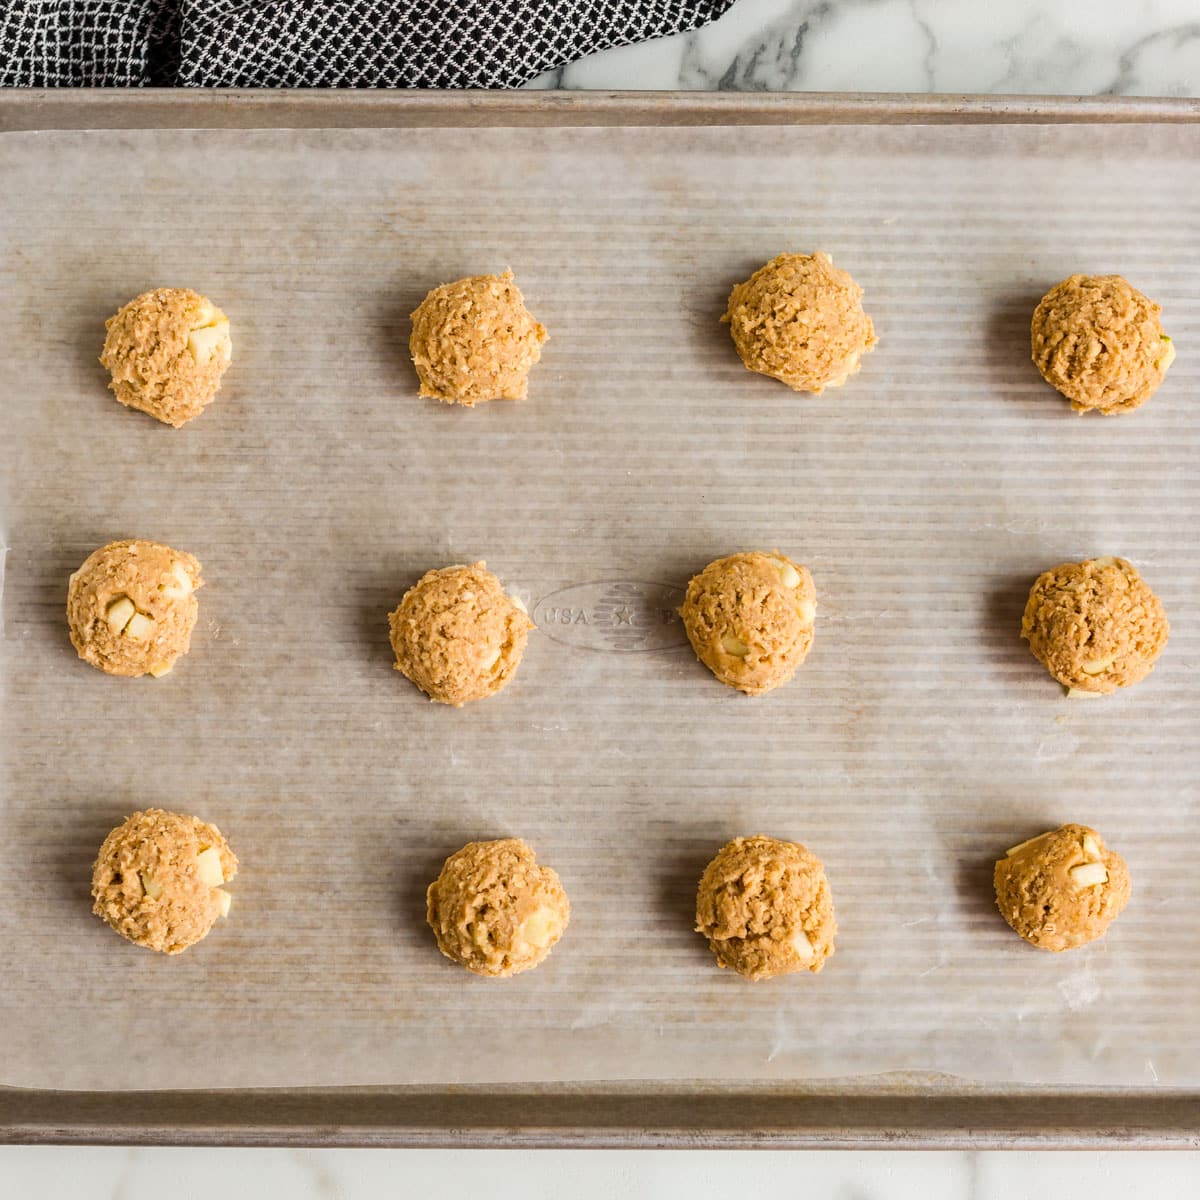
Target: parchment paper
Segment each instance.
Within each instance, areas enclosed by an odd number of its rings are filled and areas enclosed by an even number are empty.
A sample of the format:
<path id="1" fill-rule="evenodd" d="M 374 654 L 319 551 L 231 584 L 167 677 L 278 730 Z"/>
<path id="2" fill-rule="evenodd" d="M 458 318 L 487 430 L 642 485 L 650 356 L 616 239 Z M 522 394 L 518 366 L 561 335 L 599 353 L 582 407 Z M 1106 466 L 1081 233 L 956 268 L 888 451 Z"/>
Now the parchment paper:
<path id="1" fill-rule="evenodd" d="M 623 1079 L 775 1080 L 911 1069 L 1054 1084 L 1200 1083 L 1200 803 L 1196 722 L 1200 282 L 1200 130 L 1193 128 L 845 128 L 12 134 L 0 138 L 0 368 L 4 535 L 0 1078 L 6 1084 L 105 1089 Z M 761 831 L 806 842 L 826 862 L 840 925 L 837 953 L 822 974 L 753 985 L 718 969 L 692 926 L 696 878 L 726 838 Z M 231 918 L 183 958 L 162 958 L 123 943 L 89 913 L 90 863 L 107 829 L 148 804 L 195 812 L 220 825 L 242 860 Z M 881 342 L 847 387 L 806 398 L 743 370 L 718 319 L 730 286 L 780 250 L 826 249 L 862 283 Z M 1035 575 L 1060 561 L 1103 553 L 1131 557 L 1166 604 L 1173 636 L 1157 671 L 1134 690 L 1088 704 L 1066 700 L 1017 637 L 1023 599 Z M 1075 271 L 1120 271 L 1162 304 L 1180 356 L 1160 394 L 1132 416 L 1076 418 L 1028 362 L 1027 319 L 1045 289 Z M 689 575 L 720 554 L 776 546 L 811 566 L 821 598 L 814 653 L 790 687 L 756 701 L 720 687 L 694 659 L 669 613 Z M 560 873 L 575 907 L 569 932 L 542 969 L 507 982 L 478 980 L 440 958 L 424 925 L 423 891 L 444 858 L 468 838 L 524 835 Z M 455 711 L 428 704 L 391 666 L 385 614 L 426 568 L 480 558 L 529 599 L 538 624 L 516 682 L 498 698 Z M 128 535 L 159 539 L 198 555 L 207 579 L 191 655 L 162 681 L 109 679 L 76 660 L 63 617 L 67 576 L 96 545 Z M 510 266 L 551 336 L 526 401 L 458 411 L 419 399 L 406 352 L 409 310 L 438 282 Z M 139 291 L 164 284 L 203 290 L 232 316 L 236 359 L 217 404 L 178 433 L 115 404 L 98 363 L 104 318 Z M 1132 865 L 1134 900 L 1103 942 L 1062 957 L 1031 950 L 993 910 L 990 864 L 1007 847 L 1067 819 L 1095 824 Z"/>

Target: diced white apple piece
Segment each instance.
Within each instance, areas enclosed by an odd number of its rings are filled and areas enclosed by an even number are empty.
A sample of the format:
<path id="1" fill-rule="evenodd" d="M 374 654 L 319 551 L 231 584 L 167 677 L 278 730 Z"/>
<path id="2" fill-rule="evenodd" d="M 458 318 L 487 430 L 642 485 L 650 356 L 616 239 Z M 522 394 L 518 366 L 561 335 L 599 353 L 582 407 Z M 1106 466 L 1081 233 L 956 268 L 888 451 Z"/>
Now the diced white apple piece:
<path id="1" fill-rule="evenodd" d="M 196 859 L 197 874 L 201 881 L 212 887 L 218 887 L 225 882 L 220 855 L 217 847 L 208 847 L 199 852 Z"/>
<path id="2" fill-rule="evenodd" d="M 130 620 L 136 613 L 135 605 L 127 596 L 121 596 L 107 607 L 106 618 L 107 623 L 114 634 L 119 634 L 124 631 Z"/>

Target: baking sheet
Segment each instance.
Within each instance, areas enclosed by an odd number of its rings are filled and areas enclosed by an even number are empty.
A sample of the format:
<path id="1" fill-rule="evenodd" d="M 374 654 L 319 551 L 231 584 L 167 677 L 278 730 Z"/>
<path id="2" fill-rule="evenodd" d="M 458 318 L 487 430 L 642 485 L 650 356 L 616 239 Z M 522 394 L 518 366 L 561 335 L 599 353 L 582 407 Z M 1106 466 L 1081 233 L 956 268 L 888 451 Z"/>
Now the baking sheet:
<path id="1" fill-rule="evenodd" d="M 4 535 L 2 832 L 4 1084 L 115 1089 L 627 1079 L 784 1080 L 914 1068 L 986 1080 L 1109 1085 L 1200 1082 L 1196 701 L 1196 434 L 1197 131 L 1190 127 L 465 130 L 8 134 L 0 140 Z M 839 950 L 822 976 L 754 986 L 716 969 L 690 922 L 695 879 L 724 839 L 758 830 L 805 841 L 826 861 L 840 921 Z M 152 803 L 194 811 L 222 826 L 242 860 L 232 919 L 183 959 L 161 959 L 120 942 L 88 913 L 89 864 L 105 832 L 129 811 Z M 1024 593 L 1038 571 L 1063 559 L 1107 552 L 1132 557 L 1164 600 L 1174 631 L 1160 668 L 1136 690 L 1085 706 L 1065 700 L 1016 638 Z M 1027 363 L 1027 317 L 1044 289 L 1073 270 L 1120 271 L 1161 302 L 1180 356 L 1158 397 L 1123 420 L 1076 419 Z M 847 388 L 805 398 L 743 371 L 717 321 L 730 285 L 781 249 L 826 249 L 862 283 L 881 341 Z M 811 567 L 821 596 L 815 651 L 792 686 L 756 702 L 714 684 L 663 613 L 691 572 L 733 549 L 779 546 Z M 538 625 L 516 683 L 495 700 L 456 712 L 428 704 L 390 668 L 385 612 L 427 567 L 481 557 L 530 601 Z M 439 958 L 423 925 L 422 891 L 444 857 L 467 838 L 524 835 L 561 875 L 575 905 L 570 932 L 541 970 L 502 984 L 474 979 Z M 198 554 L 207 578 L 192 655 L 162 681 L 113 681 L 79 664 L 64 634 L 65 578 L 97 544 L 122 536 L 154 537 Z M 456 412 L 418 399 L 405 352 L 408 310 L 437 282 L 510 264 L 550 338 L 526 402 Z M 179 433 L 115 406 L 97 362 L 105 316 L 138 291 L 165 284 L 202 289 L 232 315 L 236 361 L 217 405 Z M 990 904 L 990 862 L 1003 848 L 1065 819 L 1094 823 L 1131 862 L 1136 896 L 1105 942 L 1068 956 L 1040 955 L 1013 938 Z"/>

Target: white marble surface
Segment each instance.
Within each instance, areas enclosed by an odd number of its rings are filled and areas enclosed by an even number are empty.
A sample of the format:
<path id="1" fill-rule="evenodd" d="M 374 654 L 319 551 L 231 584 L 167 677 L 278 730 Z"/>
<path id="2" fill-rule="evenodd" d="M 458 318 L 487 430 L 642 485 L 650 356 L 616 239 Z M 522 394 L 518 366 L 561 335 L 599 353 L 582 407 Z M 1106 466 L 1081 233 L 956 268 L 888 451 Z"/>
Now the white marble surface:
<path id="1" fill-rule="evenodd" d="M 740 0 L 721 18 L 703 30 L 600 53 L 539 78 L 533 86 L 581 89 L 689 89 L 948 92 L 1200 96 L 1200 4 L 1195 0 Z"/>
<path id="2" fill-rule="evenodd" d="M 768 1194 L 784 1200 L 1031 1200 L 1123 1200 L 1138 1189 L 1158 1200 L 1195 1197 L 1200 1176 L 1200 1153 L 1145 1155 L 1113 1153 L 972 1154 L 808 1152 L 600 1152 L 294 1151 L 157 1149 L 153 1150 L 14 1148 L 0 1151 L 0 1195 L 25 1200 L 86 1196 L 91 1200 L 229 1200 L 252 1196 L 257 1200 L 364 1200 L 368 1197 L 433 1198 L 486 1197 L 490 1200 L 617 1200 L 700 1200 L 705 1197 Z"/>
<path id="3" fill-rule="evenodd" d="M 88 1197 L 145 1200 L 252 1196 L 293 1200 L 382 1196 L 487 1195 L 492 1198 L 569 1195 L 575 1200 L 617 1197 L 686 1197 L 760 1192 L 836 1200 L 1011 1200 L 1047 1196 L 1060 1200 L 1121 1200 L 1149 1183 L 1156 1200 L 1200 1195 L 1200 1154 L 1010 1154 L 606 1152 L 530 1153 L 235 1150 L 148 1150 L 0 1147 L 0 1197 Z M 704 30 L 596 55 L 539 79 L 534 86 L 580 88 L 909 91 L 1200 96 L 1200 0 L 740 0 L 726 16 Z"/>

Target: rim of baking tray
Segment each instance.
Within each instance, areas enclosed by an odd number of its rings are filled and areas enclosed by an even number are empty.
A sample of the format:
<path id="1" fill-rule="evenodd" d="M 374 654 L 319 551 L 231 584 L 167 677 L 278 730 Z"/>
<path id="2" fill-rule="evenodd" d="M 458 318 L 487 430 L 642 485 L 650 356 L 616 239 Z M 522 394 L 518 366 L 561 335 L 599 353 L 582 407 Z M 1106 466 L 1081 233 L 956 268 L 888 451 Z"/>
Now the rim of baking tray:
<path id="1" fill-rule="evenodd" d="M 307 89 L 11 89 L 0 92 L 0 132 L 65 129 L 200 128 L 331 128 L 562 125 L 882 124 L 987 123 L 1187 123 L 1200 121 L 1200 98 L 1101 96 L 1011 96 L 950 94 L 773 92 L 443 91 L 400 89 L 344 90 Z"/>
<path id="2" fill-rule="evenodd" d="M 793 1085 L 631 1084 L 598 1083 L 499 1087 L 429 1087 L 93 1093 L 0 1088 L 0 1143 L 42 1143 L 527 1148 L 850 1148 L 1031 1149 L 1200 1148 L 1200 1093 L 1163 1087 L 1054 1089 L 968 1083 L 945 1076 L 897 1075 Z"/>

